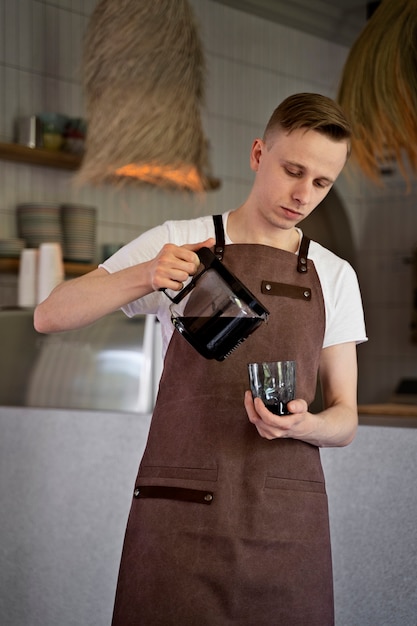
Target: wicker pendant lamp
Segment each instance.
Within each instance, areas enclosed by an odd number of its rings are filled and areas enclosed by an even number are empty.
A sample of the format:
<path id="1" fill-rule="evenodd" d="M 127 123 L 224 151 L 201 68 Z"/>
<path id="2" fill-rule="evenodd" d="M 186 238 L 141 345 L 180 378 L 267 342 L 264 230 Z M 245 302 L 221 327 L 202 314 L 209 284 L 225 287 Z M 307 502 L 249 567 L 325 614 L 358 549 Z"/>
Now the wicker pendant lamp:
<path id="1" fill-rule="evenodd" d="M 80 183 L 122 182 L 126 180 L 197 191 L 208 187 L 206 174 L 208 169 L 207 142 L 203 133 L 200 110 L 203 101 L 205 63 L 201 44 L 193 13 L 186 0 L 100 0 L 91 18 L 86 34 L 83 67 L 88 126 L 85 156 L 76 180 Z"/>
<path id="2" fill-rule="evenodd" d="M 376 182 L 380 182 L 381 171 L 393 161 L 397 161 L 404 178 L 408 180 L 407 163 L 413 172 L 417 173 L 417 0 L 383 0 L 369 20 L 350 52 L 344 67 L 339 88 L 338 100 L 350 118 L 354 134 L 352 145 L 352 156 L 366 176 Z"/>

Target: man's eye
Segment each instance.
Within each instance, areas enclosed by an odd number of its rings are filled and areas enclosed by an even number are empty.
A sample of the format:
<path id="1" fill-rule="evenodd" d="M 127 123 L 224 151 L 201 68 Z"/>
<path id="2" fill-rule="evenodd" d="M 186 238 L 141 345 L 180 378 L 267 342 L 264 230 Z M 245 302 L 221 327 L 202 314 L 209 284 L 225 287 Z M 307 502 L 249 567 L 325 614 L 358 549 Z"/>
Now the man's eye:
<path id="1" fill-rule="evenodd" d="M 291 176 L 295 177 L 299 177 L 301 174 L 301 172 L 288 169 L 287 167 L 286 169 L 286 173 Z"/>

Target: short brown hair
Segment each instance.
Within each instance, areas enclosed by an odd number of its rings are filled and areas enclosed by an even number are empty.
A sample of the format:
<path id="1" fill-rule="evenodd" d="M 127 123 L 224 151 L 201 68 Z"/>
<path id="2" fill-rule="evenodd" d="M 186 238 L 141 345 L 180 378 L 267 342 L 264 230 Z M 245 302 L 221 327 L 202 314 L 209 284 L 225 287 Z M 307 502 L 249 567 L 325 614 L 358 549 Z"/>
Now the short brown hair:
<path id="1" fill-rule="evenodd" d="M 349 154 L 350 150 L 350 140 L 352 133 L 350 124 L 341 107 L 332 99 L 322 95 L 313 93 L 299 93 L 287 97 L 273 112 L 265 128 L 263 139 L 267 141 L 277 128 L 281 128 L 289 133 L 297 129 L 315 130 L 322 133 L 331 139 L 338 141 L 346 140 Z"/>

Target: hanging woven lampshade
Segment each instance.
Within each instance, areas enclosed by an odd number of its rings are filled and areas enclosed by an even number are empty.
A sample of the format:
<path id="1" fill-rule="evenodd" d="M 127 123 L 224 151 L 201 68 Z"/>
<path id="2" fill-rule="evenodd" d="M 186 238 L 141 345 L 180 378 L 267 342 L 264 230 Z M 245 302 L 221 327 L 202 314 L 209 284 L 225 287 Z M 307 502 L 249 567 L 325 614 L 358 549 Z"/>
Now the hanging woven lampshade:
<path id="1" fill-rule="evenodd" d="M 351 49 L 344 67 L 339 88 L 338 100 L 350 118 L 353 130 L 352 155 L 364 174 L 376 182 L 380 181 L 381 170 L 393 161 L 398 162 L 403 175 L 407 180 L 407 164 L 417 173 L 417 0 L 383 0 L 374 13 Z"/>
<path id="2" fill-rule="evenodd" d="M 205 63 L 201 44 L 193 13 L 186 0 L 100 0 L 89 22 L 85 41 L 83 70 L 88 126 L 85 155 L 77 179 L 79 183 L 119 182 L 127 180 L 199 191 L 207 187 L 207 173 L 208 169 L 207 142 L 203 132 L 200 111 L 203 102 Z"/>

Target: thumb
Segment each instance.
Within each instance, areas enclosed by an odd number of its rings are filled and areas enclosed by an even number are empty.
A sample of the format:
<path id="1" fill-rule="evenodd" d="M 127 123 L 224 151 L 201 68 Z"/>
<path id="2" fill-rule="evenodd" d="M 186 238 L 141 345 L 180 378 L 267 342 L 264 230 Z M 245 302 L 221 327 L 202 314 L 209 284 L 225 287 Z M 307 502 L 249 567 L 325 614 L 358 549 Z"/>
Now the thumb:
<path id="1" fill-rule="evenodd" d="M 292 413 L 303 413 L 307 412 L 308 408 L 308 406 L 305 400 L 303 399 L 295 399 L 288 402 L 287 405 L 288 410 Z"/>
<path id="2" fill-rule="evenodd" d="M 209 248 L 215 244 L 215 239 L 213 238 L 209 238 L 203 242 L 196 243 L 192 244 L 186 244 L 182 247 L 191 251 L 196 251 L 203 247 L 207 247 Z"/>

